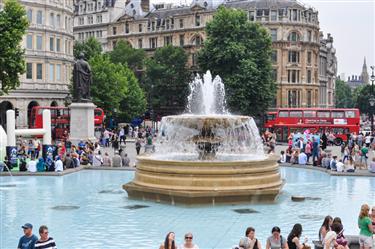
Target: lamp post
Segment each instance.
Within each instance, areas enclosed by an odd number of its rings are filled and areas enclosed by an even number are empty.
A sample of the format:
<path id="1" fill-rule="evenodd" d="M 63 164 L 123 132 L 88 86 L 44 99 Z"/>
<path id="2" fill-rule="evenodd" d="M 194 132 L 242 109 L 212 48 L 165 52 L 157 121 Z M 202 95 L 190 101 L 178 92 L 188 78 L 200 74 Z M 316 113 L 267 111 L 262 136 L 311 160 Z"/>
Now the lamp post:
<path id="1" fill-rule="evenodd" d="M 374 72 L 375 66 L 372 66 L 370 67 L 372 71 L 371 78 L 371 96 L 369 100 L 370 105 L 371 123 L 371 135 L 373 135 L 374 129 L 374 117 L 373 108 L 375 104 L 374 92 L 373 87 L 374 89 L 374 85 L 375 77 Z"/>

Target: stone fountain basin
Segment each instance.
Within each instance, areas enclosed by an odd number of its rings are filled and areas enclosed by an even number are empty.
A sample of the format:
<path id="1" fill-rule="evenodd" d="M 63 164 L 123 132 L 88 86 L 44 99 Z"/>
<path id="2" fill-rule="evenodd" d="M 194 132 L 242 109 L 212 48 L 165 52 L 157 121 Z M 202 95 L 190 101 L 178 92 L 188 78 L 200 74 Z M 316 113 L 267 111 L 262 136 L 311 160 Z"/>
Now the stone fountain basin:
<path id="1" fill-rule="evenodd" d="M 272 156 L 262 160 L 222 161 L 194 161 L 162 160 L 153 158 L 149 156 L 139 156 L 134 180 L 122 187 L 127 191 L 130 198 L 137 198 L 161 202 L 190 204 L 201 203 L 228 203 L 247 202 L 274 201 L 281 189 L 283 183 L 280 176 L 278 163 L 276 161 L 278 157 Z"/>

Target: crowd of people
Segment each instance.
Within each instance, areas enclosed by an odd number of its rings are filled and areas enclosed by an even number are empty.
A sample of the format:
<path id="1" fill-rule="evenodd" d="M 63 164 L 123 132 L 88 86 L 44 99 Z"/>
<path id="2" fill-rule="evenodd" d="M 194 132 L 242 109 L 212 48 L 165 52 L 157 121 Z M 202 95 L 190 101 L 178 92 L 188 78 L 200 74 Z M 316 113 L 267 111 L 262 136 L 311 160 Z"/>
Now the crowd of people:
<path id="1" fill-rule="evenodd" d="M 325 249 L 349 249 L 349 242 L 344 234 L 344 228 L 340 217 L 336 217 L 326 216 L 318 232 L 319 241 L 314 242 L 315 246 Z M 302 235 L 303 229 L 301 224 L 297 223 L 292 228 L 287 237 L 282 236 L 280 227 L 276 226 L 271 229 L 271 234 L 267 239 L 265 243 L 265 249 L 309 249 L 312 247 L 307 244 L 308 240 L 306 236 L 303 240 Z M 373 236 L 375 232 L 375 205 L 372 209 L 371 213 L 368 205 L 363 203 L 358 218 L 358 226 L 360 230 L 359 237 L 359 241 L 360 249 L 371 249 L 374 245 Z M 198 249 L 198 245 L 193 242 L 193 236 L 190 232 L 186 234 L 185 233 L 184 242 L 181 246 L 176 246 L 175 236 L 175 232 L 169 232 L 164 241 L 159 248 L 162 249 L 184 249 L 191 248 Z M 255 235 L 255 229 L 252 227 L 248 227 L 245 232 L 245 236 L 239 240 L 239 244 L 233 247 L 236 249 L 262 249 L 262 243 Z"/>
<path id="2" fill-rule="evenodd" d="M 125 126 L 118 129 L 108 130 L 110 129 L 102 129 L 98 137 L 97 141 L 81 141 L 75 146 L 70 140 L 69 135 L 66 131 L 60 140 L 54 140 L 55 145 L 53 151 L 49 151 L 42 155 L 42 144 L 38 138 L 26 140 L 19 137 L 17 141 L 17 155 L 12 159 L 5 157 L 3 162 L 0 160 L 0 171 L 6 171 L 15 168 L 22 172 L 42 172 L 49 171 L 60 172 L 66 169 L 75 168 L 83 165 L 121 167 L 131 167 L 130 160 L 126 151 L 127 137 L 134 140 L 137 156 L 141 153 L 141 148 L 151 144 L 155 133 L 155 131 L 149 127 L 144 128 Z M 110 146 L 114 151 L 109 150 Z"/>
<path id="3" fill-rule="evenodd" d="M 327 149 L 327 145 L 333 145 L 334 135 L 332 134 L 313 134 L 308 130 L 306 130 L 302 133 L 291 134 L 288 138 L 288 147 L 280 152 L 279 163 L 286 163 L 302 165 L 311 165 L 339 172 L 354 172 L 358 169 L 365 169 L 372 173 L 375 173 L 375 157 L 372 157 L 369 162 L 370 153 L 375 150 L 375 139 L 369 134 L 350 134 L 347 141 L 342 143 L 340 147 L 341 155 L 335 155 L 331 150 Z M 268 153 L 270 154 L 275 152 L 276 138 L 276 134 L 269 131 L 266 131 L 263 136 L 263 139 L 268 148 Z"/>

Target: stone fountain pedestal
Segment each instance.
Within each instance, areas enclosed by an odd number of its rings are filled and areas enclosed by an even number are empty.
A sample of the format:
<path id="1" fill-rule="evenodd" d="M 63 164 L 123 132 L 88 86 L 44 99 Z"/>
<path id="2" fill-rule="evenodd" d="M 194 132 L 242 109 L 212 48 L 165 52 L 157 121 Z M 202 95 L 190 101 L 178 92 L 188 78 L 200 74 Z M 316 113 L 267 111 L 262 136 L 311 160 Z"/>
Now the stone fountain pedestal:
<path id="1" fill-rule="evenodd" d="M 123 186 L 130 198 L 134 198 L 159 202 L 165 202 L 171 204 L 181 203 L 186 205 L 193 204 L 239 203 L 248 202 L 246 203 L 269 202 L 274 201 L 280 191 L 283 184 L 280 176 L 278 163 L 276 157 L 270 157 L 264 160 L 254 161 L 232 161 L 228 162 L 192 161 L 173 161 L 159 160 L 144 156 L 139 156 L 135 177 L 133 181 Z"/>

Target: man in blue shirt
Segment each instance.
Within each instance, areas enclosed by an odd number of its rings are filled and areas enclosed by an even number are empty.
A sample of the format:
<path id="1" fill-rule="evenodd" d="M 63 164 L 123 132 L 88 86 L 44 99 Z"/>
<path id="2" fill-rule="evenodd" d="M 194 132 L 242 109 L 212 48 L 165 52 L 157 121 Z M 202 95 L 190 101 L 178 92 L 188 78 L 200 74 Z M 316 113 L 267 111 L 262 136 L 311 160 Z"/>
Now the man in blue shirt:
<path id="1" fill-rule="evenodd" d="M 33 228 L 32 224 L 28 223 L 26 223 L 26 224 L 22 226 L 24 232 L 24 236 L 21 237 L 18 244 L 18 249 L 34 249 L 35 247 L 35 243 L 38 239 L 32 232 L 32 228 Z"/>

